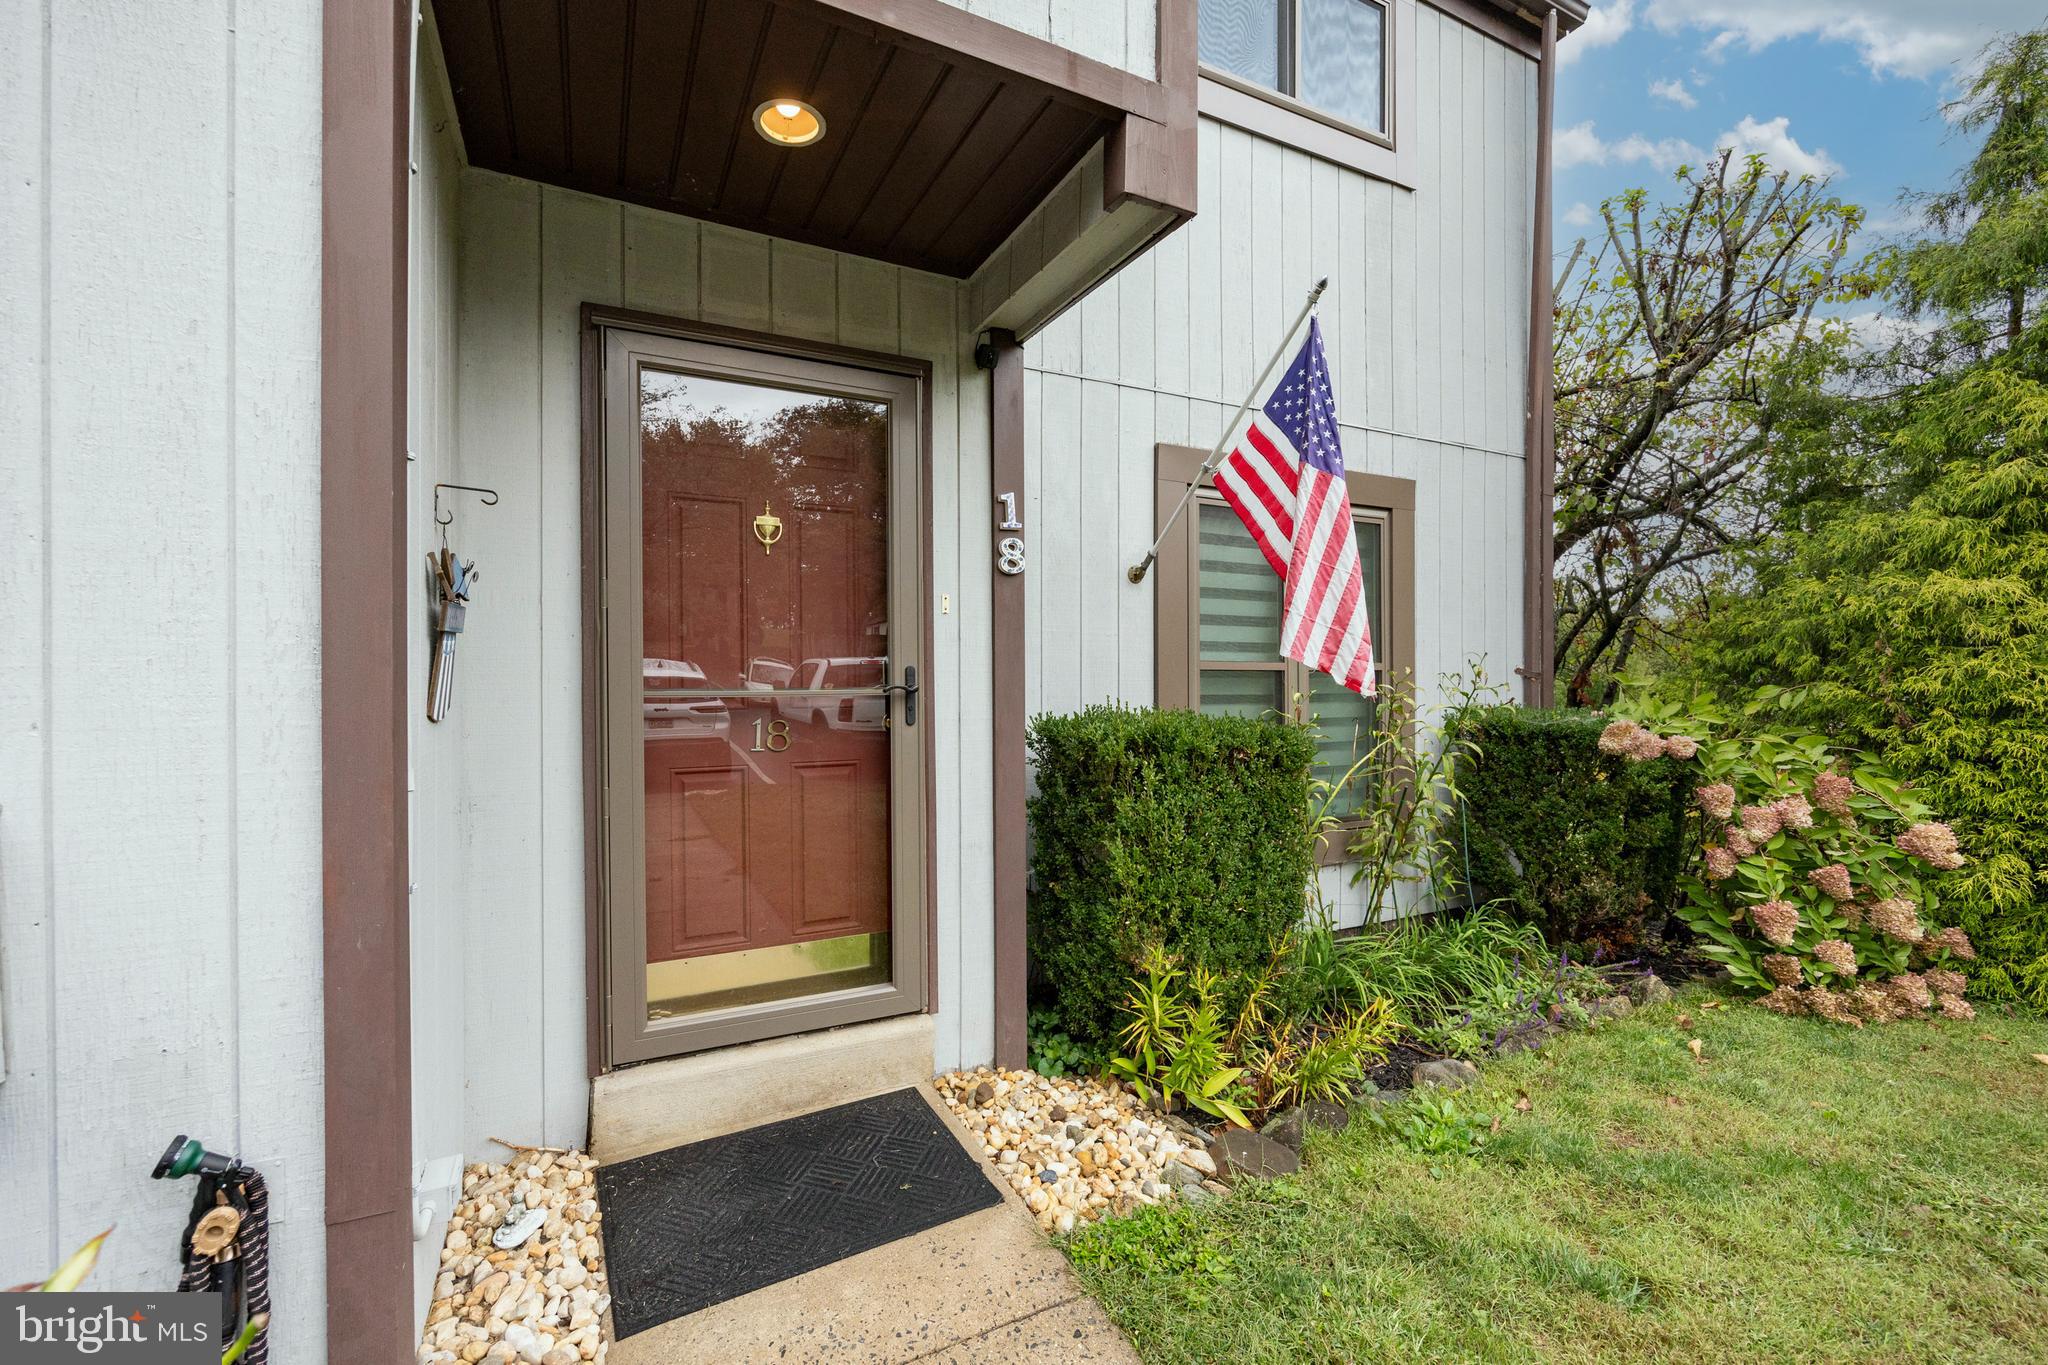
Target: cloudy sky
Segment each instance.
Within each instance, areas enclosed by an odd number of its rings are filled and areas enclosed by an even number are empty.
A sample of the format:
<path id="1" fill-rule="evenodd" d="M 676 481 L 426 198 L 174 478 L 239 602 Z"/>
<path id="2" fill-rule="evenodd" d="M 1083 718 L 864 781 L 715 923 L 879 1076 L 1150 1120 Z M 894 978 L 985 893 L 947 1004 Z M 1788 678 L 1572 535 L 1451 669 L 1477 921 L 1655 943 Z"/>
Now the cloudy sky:
<path id="1" fill-rule="evenodd" d="M 1556 117 L 1556 191 L 1561 245 L 1590 230 L 1600 199 L 1633 186 L 1664 187 L 1674 166 L 1725 144 L 1763 153 L 1780 166 L 1830 175 L 1839 194 L 1866 207 L 1879 231 L 1900 221 L 1899 191 L 1944 185 L 1971 148 L 1951 135 L 1938 110 L 1985 44 L 1999 33 L 2048 23 L 2048 0 L 1596 0 L 1589 24 L 1562 42 Z"/>

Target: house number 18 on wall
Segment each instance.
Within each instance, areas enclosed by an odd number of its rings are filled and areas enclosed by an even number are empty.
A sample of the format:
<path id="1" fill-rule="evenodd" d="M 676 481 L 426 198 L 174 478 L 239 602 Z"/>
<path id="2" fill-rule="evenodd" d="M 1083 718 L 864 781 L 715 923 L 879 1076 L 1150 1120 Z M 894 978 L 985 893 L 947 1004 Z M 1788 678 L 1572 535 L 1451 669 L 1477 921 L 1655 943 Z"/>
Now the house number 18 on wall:
<path id="1" fill-rule="evenodd" d="M 997 543 L 996 568 L 1005 575 L 1019 575 L 1025 570 L 1026 563 L 1024 542 L 1019 535 L 1004 535 Z M 1023 525 L 1017 516 L 1015 492 L 1002 492 L 995 497 L 1002 510 L 996 526 L 999 531 L 1008 532 L 1022 531 Z"/>

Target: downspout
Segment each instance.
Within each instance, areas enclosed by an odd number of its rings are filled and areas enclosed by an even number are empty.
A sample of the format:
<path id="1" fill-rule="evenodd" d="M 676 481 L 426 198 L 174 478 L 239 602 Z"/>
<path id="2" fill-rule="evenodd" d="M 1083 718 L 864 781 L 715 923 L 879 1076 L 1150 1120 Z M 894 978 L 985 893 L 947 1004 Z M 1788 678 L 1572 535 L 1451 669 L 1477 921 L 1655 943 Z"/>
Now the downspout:
<path id="1" fill-rule="evenodd" d="M 1555 492 L 1553 347 L 1552 140 L 1558 24 L 1555 5 L 1547 6 L 1543 17 L 1537 91 L 1537 145 L 1531 268 L 1524 483 L 1524 665 L 1517 671 L 1524 677 L 1526 705 L 1546 708 L 1555 702 L 1554 501 Z"/>

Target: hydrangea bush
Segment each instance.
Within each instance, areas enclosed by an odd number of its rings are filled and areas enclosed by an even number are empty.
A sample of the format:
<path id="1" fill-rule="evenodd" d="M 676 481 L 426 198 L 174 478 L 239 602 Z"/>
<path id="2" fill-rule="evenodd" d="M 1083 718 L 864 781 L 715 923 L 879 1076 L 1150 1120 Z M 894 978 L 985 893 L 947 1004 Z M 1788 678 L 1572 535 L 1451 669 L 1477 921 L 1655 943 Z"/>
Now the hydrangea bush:
<path id="1" fill-rule="evenodd" d="M 1696 855 L 1680 878 L 1680 915 L 1702 942 L 1702 954 L 1725 964 L 1738 984 L 1759 993 L 1759 1005 L 1783 1013 L 1856 1024 L 1918 1016 L 1931 1008 L 1950 1018 L 1973 1018 L 1959 965 L 1976 957 L 1961 928 L 1931 929 L 1941 880 L 1964 863 L 1955 834 L 1903 783 L 1870 757 L 1838 754 L 1820 737 L 1754 734 L 1716 739 L 1709 737 L 1721 724 L 1708 708 L 1638 703 L 1636 718 L 1614 720 L 1601 735 L 1601 749 L 1630 761 L 1677 758 L 1692 769 Z"/>

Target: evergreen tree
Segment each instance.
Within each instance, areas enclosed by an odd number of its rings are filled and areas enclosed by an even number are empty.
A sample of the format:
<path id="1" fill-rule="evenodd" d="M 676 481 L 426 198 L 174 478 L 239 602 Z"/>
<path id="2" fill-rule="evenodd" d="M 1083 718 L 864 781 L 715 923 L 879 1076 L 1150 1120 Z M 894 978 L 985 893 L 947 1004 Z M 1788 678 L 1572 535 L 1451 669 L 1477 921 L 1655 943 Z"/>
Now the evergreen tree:
<path id="1" fill-rule="evenodd" d="M 1751 560 L 1745 589 L 1697 626 L 1681 657 L 1687 677 L 1734 696 L 1766 683 L 1797 687 L 1796 717 L 1845 741 L 1878 749 L 1955 826 L 1972 863 L 1949 889 L 1943 910 L 1963 925 L 1984 956 L 1975 982 L 1980 993 L 2048 1008 L 2048 332 L 2034 304 L 2048 283 L 2048 32 L 2017 36 L 1995 47 L 1952 116 L 1961 129 L 1985 131 L 1985 142 L 1950 192 L 1925 201 L 1928 237 L 1899 255 L 1897 296 L 1907 311 L 1937 324 L 1887 357 L 1887 372 L 1907 380 L 1881 393 L 1855 392 L 1808 436 L 1797 481 L 1805 494 L 1786 530 Z M 1836 437 L 1840 477 L 1828 472 L 1827 437 Z"/>

